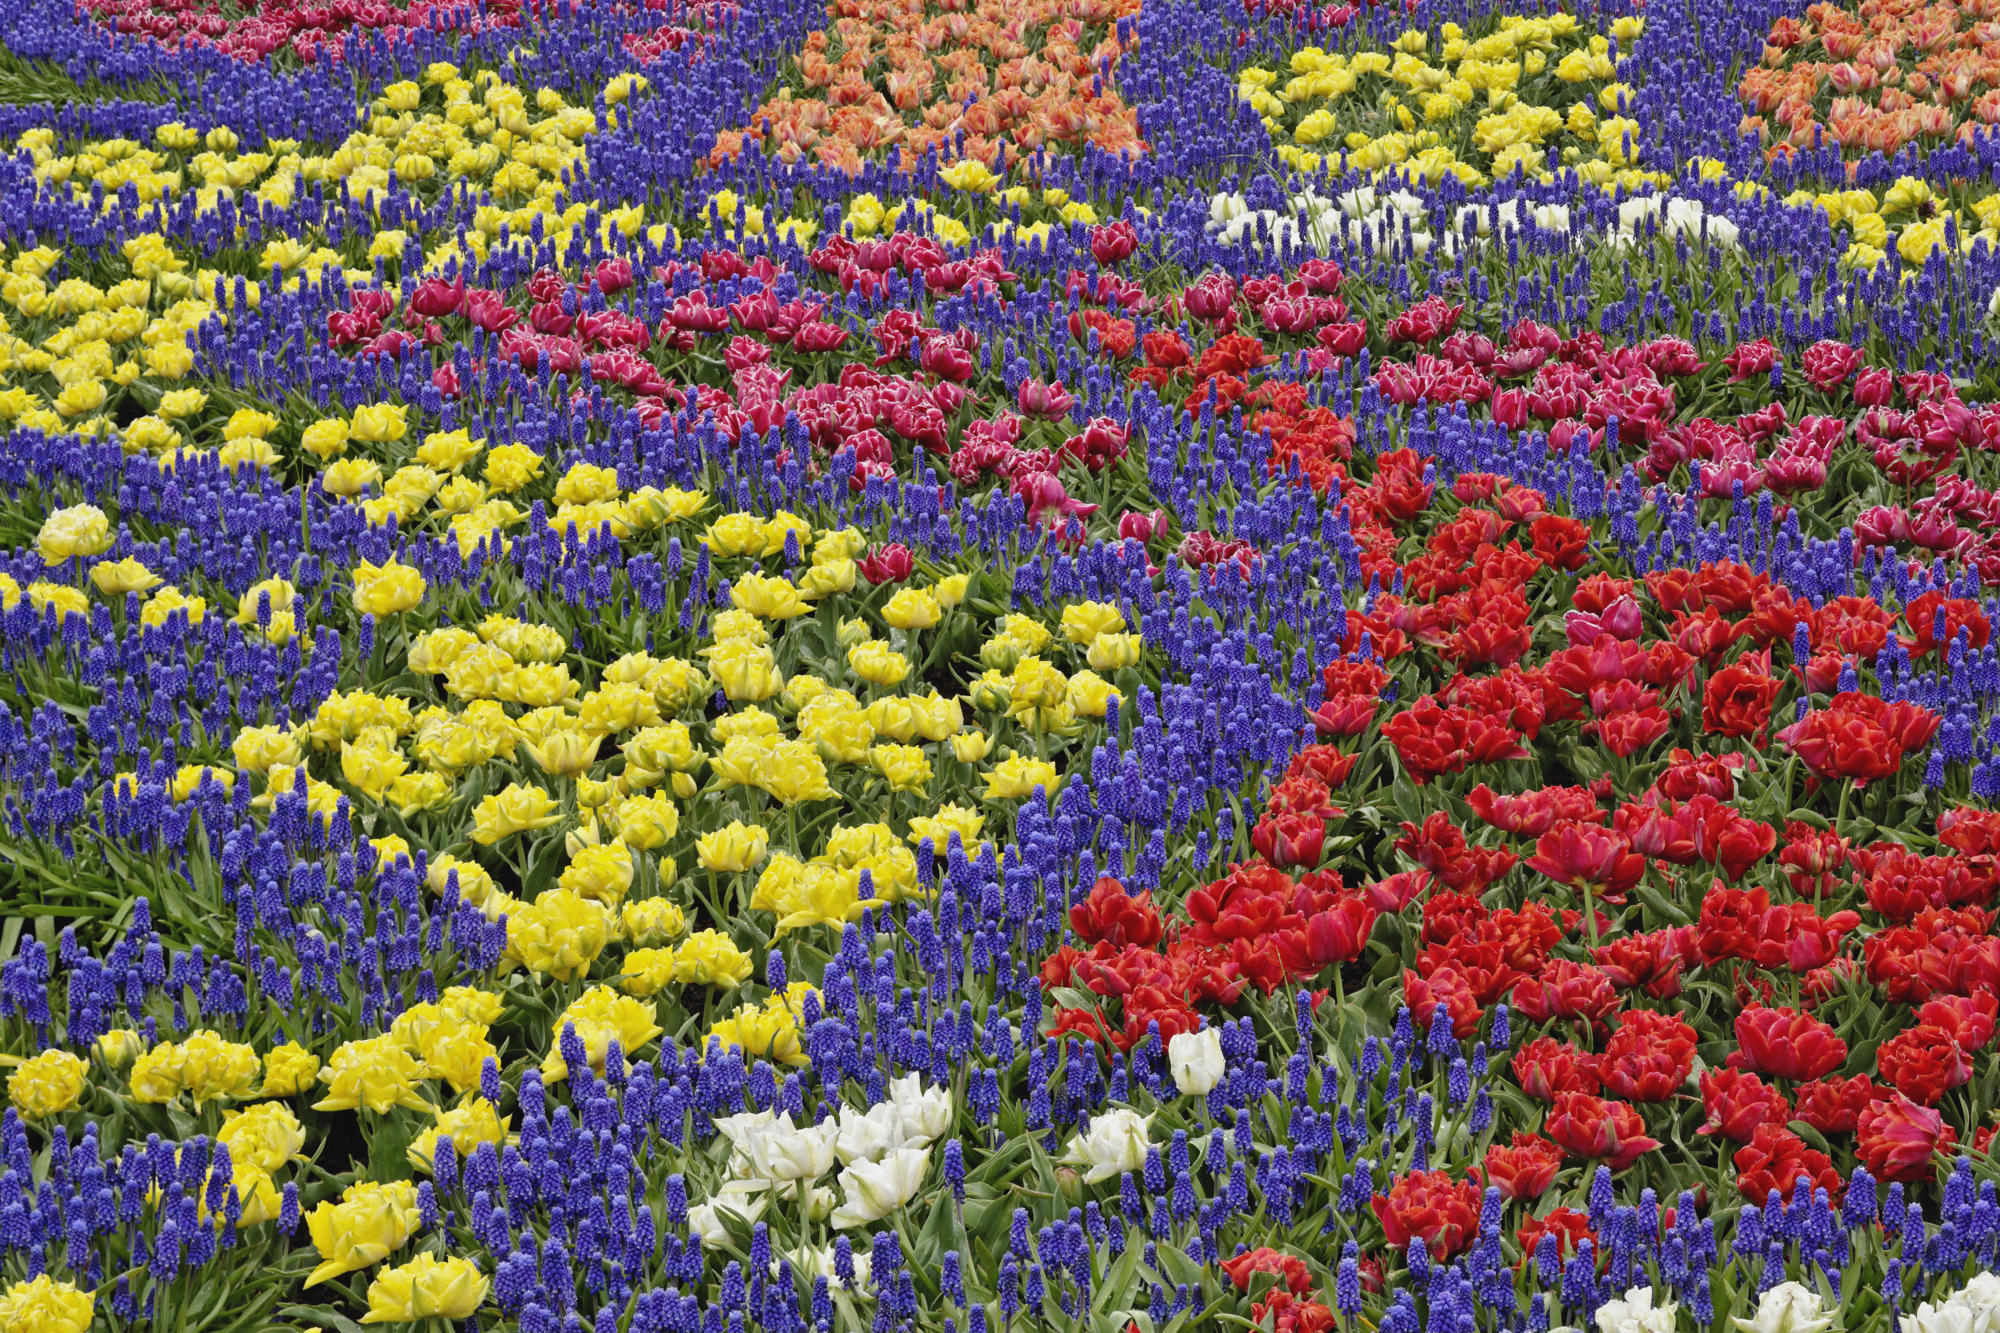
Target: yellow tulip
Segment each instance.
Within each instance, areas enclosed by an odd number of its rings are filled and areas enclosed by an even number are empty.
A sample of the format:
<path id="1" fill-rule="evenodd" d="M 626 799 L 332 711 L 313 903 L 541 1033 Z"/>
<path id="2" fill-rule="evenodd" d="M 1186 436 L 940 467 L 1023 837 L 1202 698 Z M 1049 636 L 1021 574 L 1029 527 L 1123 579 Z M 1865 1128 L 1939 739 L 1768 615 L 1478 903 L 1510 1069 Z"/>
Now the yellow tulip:
<path id="1" fill-rule="evenodd" d="M 414 1086 L 426 1073 L 420 1063 L 391 1035 L 385 1035 L 349 1042 L 338 1048 L 318 1077 L 329 1087 L 329 1095 L 313 1105 L 316 1110 L 329 1111 L 366 1109 L 379 1116 L 398 1106 L 425 1111 L 431 1105 L 418 1095 Z"/>
<path id="2" fill-rule="evenodd" d="M 928 837 L 933 845 L 934 852 L 941 856 L 948 851 L 951 837 L 956 835 L 969 854 L 977 847 L 983 828 L 984 816 L 978 812 L 951 803 L 939 808 L 934 815 L 914 817 L 910 821 L 909 841 L 914 844 Z"/>
<path id="3" fill-rule="evenodd" d="M 717 644 L 709 653 L 708 672 L 729 699 L 736 702 L 761 702 L 777 693 L 782 684 L 774 658 L 768 648 L 739 639 Z"/>
<path id="4" fill-rule="evenodd" d="M 355 567 L 353 601 L 357 611 L 378 617 L 410 610 L 423 602 L 427 582 L 415 568 L 393 561 L 378 566 L 365 561 Z"/>
<path id="5" fill-rule="evenodd" d="M 574 980 L 583 975 L 608 943 L 611 931 L 609 914 L 602 905 L 565 888 L 542 892 L 533 903 L 515 909 L 508 917 L 508 953 L 536 973 L 544 973 L 562 981 Z"/>
<path id="6" fill-rule="evenodd" d="M 434 1123 L 412 1142 L 407 1152 L 407 1158 L 416 1170 L 428 1174 L 433 1170 L 438 1143 L 443 1139 L 450 1139 L 456 1154 L 462 1160 L 481 1144 L 501 1145 L 506 1141 L 509 1118 L 500 1116 L 492 1105 L 481 1097 L 473 1096 L 456 1108 L 436 1110 Z"/>
<path id="7" fill-rule="evenodd" d="M 1122 669 L 1137 664 L 1144 643 L 1140 634 L 1111 632 L 1098 635 L 1089 645 L 1086 656 L 1089 666 L 1098 671 Z"/>
<path id="8" fill-rule="evenodd" d="M 786 620 L 806 614 L 811 608 L 798 589 L 790 580 L 775 576 L 753 573 L 744 576 L 735 582 L 731 589 L 732 604 L 737 608 L 765 620 Z"/>
<path id="9" fill-rule="evenodd" d="M 80 504 L 54 511 L 43 521 L 36 538 L 36 546 L 46 565 L 56 566 L 74 557 L 96 555 L 112 545 L 113 535 L 107 514 L 95 505 Z"/>
<path id="10" fill-rule="evenodd" d="M 559 886 L 577 893 L 581 896 L 615 906 L 630 887 L 634 871 L 633 857 L 629 848 L 620 843 L 613 842 L 585 848 L 575 856 L 559 877 Z"/>
<path id="11" fill-rule="evenodd" d="M 129 1086 L 133 1100 L 145 1104 L 164 1104 L 174 1101 L 183 1090 L 184 1056 L 178 1044 L 166 1041 L 137 1056 L 129 1072 Z"/>
<path id="12" fill-rule="evenodd" d="M 320 1068 L 320 1059 L 295 1042 L 288 1042 L 267 1051 L 264 1062 L 265 1071 L 261 1094 L 266 1097 L 288 1097 L 298 1095 L 314 1085 Z"/>
<path id="13" fill-rule="evenodd" d="M 93 584 L 106 595 L 119 596 L 132 592 L 145 592 L 161 585 L 162 580 L 138 559 L 128 557 L 117 561 L 103 561 L 91 567 L 90 576 Z"/>
<path id="14" fill-rule="evenodd" d="M 1016 755 L 1004 760 L 989 771 L 985 795 L 989 799 L 1013 799 L 1028 796 L 1039 786 L 1051 797 L 1060 785 L 1061 779 L 1053 764 L 1026 756 Z"/>
<path id="15" fill-rule="evenodd" d="M 56 1280 L 45 1274 L 15 1284 L 0 1292 L 0 1333 L 86 1333 L 94 1318 L 94 1293 L 80 1290 L 71 1282 Z"/>
<path id="16" fill-rule="evenodd" d="M 131 1029 L 122 1028 L 109 1031 L 101 1035 L 93 1045 L 94 1054 L 114 1070 L 127 1069 L 144 1049 L 144 1038 L 137 1032 Z"/>
<path id="17" fill-rule="evenodd" d="M 626 937 L 638 944 L 648 944 L 674 940 L 687 933 L 688 923 L 685 912 L 673 901 L 664 897 L 655 897 L 625 903 L 622 912 L 622 924 Z"/>
<path id="18" fill-rule="evenodd" d="M 696 841 L 697 861 L 707 871 L 738 872 L 748 870 L 763 860 L 768 848 L 768 833 L 764 828 L 733 821 L 721 829 L 700 836 Z"/>
<path id="19" fill-rule="evenodd" d="M 50 1049 L 24 1062 L 15 1069 L 8 1081 L 8 1099 L 26 1120 L 38 1120 L 65 1113 L 76 1107 L 87 1085 L 85 1076 L 88 1066 L 83 1059 L 66 1050 Z"/>
<path id="20" fill-rule="evenodd" d="M 483 797 L 474 812 L 473 841 L 490 846 L 516 833 L 548 827 L 560 818 L 555 802 L 544 788 L 513 783 L 501 791 Z"/>
<path id="21" fill-rule="evenodd" d="M 567 1078 L 569 1070 L 562 1052 L 562 1037 L 565 1029 L 573 1029 L 593 1069 L 602 1075 L 610 1043 L 616 1040 L 626 1058 L 661 1033 L 654 1008 L 607 986 L 594 986 L 559 1015 L 552 1027 L 553 1047 L 540 1066 L 546 1080 L 559 1081 Z"/>
<path id="22" fill-rule="evenodd" d="M 920 747 L 895 744 L 878 744 L 869 751 L 870 760 L 877 772 L 883 776 L 893 790 L 914 792 L 923 790 L 932 779 L 932 769 L 927 756 Z"/>
<path id="23" fill-rule="evenodd" d="M 911 664 L 906 656 L 878 640 L 871 640 L 851 647 L 847 655 L 848 666 L 863 680 L 881 687 L 893 687 L 906 678 L 911 670 Z"/>
<path id="24" fill-rule="evenodd" d="M 354 412 L 350 425 L 351 439 L 372 443 L 391 443 L 401 440 L 407 433 L 407 408 L 400 404 L 374 404 L 361 407 Z"/>
<path id="25" fill-rule="evenodd" d="M 826 766 L 815 748 L 802 742 L 786 741 L 773 746 L 767 763 L 758 776 L 757 785 L 785 805 L 831 799 L 837 795 L 828 783 Z"/>
<path id="26" fill-rule="evenodd" d="M 239 1111 L 225 1111 L 222 1125 L 215 1137 L 229 1148 L 232 1166 L 239 1169 L 253 1169 L 270 1175 L 299 1156 L 305 1142 L 304 1130 L 291 1110 L 281 1101 L 264 1101 Z"/>
<path id="27" fill-rule="evenodd" d="M 350 429 L 347 423 L 336 419 L 323 419 L 308 425 L 302 433 L 300 443 L 302 448 L 323 460 L 331 460 L 346 452 L 350 435 Z"/>
<path id="28" fill-rule="evenodd" d="M 312 1272 L 304 1285 L 309 1288 L 335 1277 L 370 1267 L 406 1244 L 421 1222 L 414 1183 L 407 1181 L 387 1183 L 360 1182 L 347 1188 L 338 1201 L 324 1200 L 305 1217 L 313 1245 L 323 1259 Z"/>
<path id="29" fill-rule="evenodd" d="M 893 628 L 905 630 L 930 628 L 936 625 L 943 615 L 940 601 L 931 591 L 905 587 L 898 590 L 882 608 L 883 620 Z"/>
<path id="30" fill-rule="evenodd" d="M 519 491 L 539 477 L 544 467 L 544 457 L 521 444 L 509 444 L 495 448 L 488 453 L 483 474 L 486 484 L 494 490 L 504 494 Z"/>
<path id="31" fill-rule="evenodd" d="M 555 776 L 574 778 L 587 771 L 596 760 L 603 737 L 602 733 L 591 734 L 571 726 L 550 733 L 538 741 L 526 741 L 523 745 L 539 768 Z"/>

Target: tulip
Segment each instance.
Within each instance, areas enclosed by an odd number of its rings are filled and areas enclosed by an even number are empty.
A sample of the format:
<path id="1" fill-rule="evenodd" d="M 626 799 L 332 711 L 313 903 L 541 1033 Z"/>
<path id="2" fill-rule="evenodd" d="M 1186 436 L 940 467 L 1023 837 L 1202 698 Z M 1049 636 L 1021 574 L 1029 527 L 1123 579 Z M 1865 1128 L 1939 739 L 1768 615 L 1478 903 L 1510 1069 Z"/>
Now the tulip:
<path id="1" fill-rule="evenodd" d="M 82 504 L 52 511 L 43 522 L 34 541 L 45 565 L 56 566 L 74 557 L 98 554 L 112 546 L 113 534 L 107 515 L 95 505 Z"/>
<path id="2" fill-rule="evenodd" d="M 843 1191 L 843 1201 L 834 1211 L 830 1221 L 836 1229 L 847 1229 L 876 1222 L 902 1208 L 919 1192 L 928 1169 L 931 1151 L 928 1147 L 905 1146 L 896 1150 L 879 1162 L 856 1161 L 841 1171 L 837 1180 Z"/>
<path id="3" fill-rule="evenodd" d="M 1820 1078 L 1837 1070 L 1846 1059 L 1849 1048 L 1829 1024 L 1797 1010 L 1753 1005 L 1740 1012 L 1733 1023 L 1739 1051 L 1730 1061 L 1760 1073 L 1803 1081 Z"/>
<path id="4" fill-rule="evenodd" d="M 1220 1083 L 1225 1071 L 1225 1062 L 1218 1028 L 1206 1027 L 1197 1032 L 1176 1034 L 1168 1043 L 1169 1068 L 1176 1086 L 1183 1095 L 1204 1096 Z"/>
<path id="5" fill-rule="evenodd" d="M 27 1120 L 45 1119 L 74 1109 L 87 1086 L 85 1061 L 71 1052 L 52 1048 L 20 1064 L 8 1080 L 8 1094 L 11 1104 Z"/>
<path id="6" fill-rule="evenodd" d="M 833 1166 L 837 1141 L 845 1135 L 842 1126 L 832 1122 L 802 1128 L 794 1125 L 791 1115 L 786 1113 L 748 1133 L 737 1144 L 757 1176 L 775 1183 L 815 1180 Z"/>
<path id="7" fill-rule="evenodd" d="M 1020 411 L 1028 416 L 1046 420 L 1056 420 L 1067 416 L 1075 400 L 1063 385 L 1030 378 L 1023 382 L 1017 392 L 1017 405 Z"/>
<path id="8" fill-rule="evenodd" d="M 914 567 L 913 557 L 908 547 L 899 542 L 872 549 L 867 556 L 855 563 L 859 573 L 871 584 L 900 582 L 910 577 Z"/>
<path id="9" fill-rule="evenodd" d="M 243 1111 L 225 1112 L 223 1123 L 215 1138 L 229 1147 L 232 1163 L 239 1168 L 250 1168 L 273 1174 L 287 1163 L 299 1157 L 305 1142 L 304 1130 L 290 1108 L 278 1101 L 256 1103 Z"/>
<path id="10" fill-rule="evenodd" d="M 1556 1095 L 1554 1107 L 1544 1127 L 1549 1136 L 1572 1156 L 1606 1161 L 1614 1171 L 1622 1170 L 1643 1154 L 1660 1146 L 1659 1141 L 1646 1136 L 1643 1118 L 1628 1104 L 1610 1101 L 1581 1092 L 1563 1092 Z"/>
<path id="11" fill-rule="evenodd" d="M 1480 1188 L 1474 1180 L 1454 1181 L 1447 1171 L 1414 1171 L 1396 1179 L 1387 1195 L 1376 1195 L 1371 1205 L 1384 1230 L 1386 1243 L 1404 1250 L 1416 1239 L 1422 1239 L 1430 1256 L 1443 1261 L 1464 1248 L 1477 1232 L 1480 1207 Z"/>
<path id="12" fill-rule="evenodd" d="M 1094 1183 L 1138 1169 L 1143 1165 L 1148 1146 L 1149 1118 L 1122 1106 L 1100 1114 L 1091 1119 L 1084 1133 L 1073 1139 L 1063 1161 L 1086 1168 L 1085 1183 Z"/>
<path id="13" fill-rule="evenodd" d="M 1678 1325 L 1678 1304 L 1673 1302 L 1655 1307 L 1653 1288 L 1643 1285 L 1627 1291 L 1623 1296 L 1600 1305 L 1596 1313 L 1597 1333 L 1674 1333 Z"/>
<path id="14" fill-rule="evenodd" d="M 58 1280 L 44 1274 L 29 1280 L 14 1283 L 0 1293 L 0 1329 L 8 1333 L 87 1333 L 93 1322 L 95 1294 L 89 1291 L 80 1291 L 73 1282 Z"/>
<path id="15" fill-rule="evenodd" d="M 491 1283 L 470 1260 L 458 1256 L 442 1257 L 422 1253 L 408 1263 L 388 1269 L 371 1282 L 367 1294 L 369 1309 L 360 1323 L 412 1323 L 432 1318 L 455 1321 L 470 1319 L 485 1301 Z"/>
<path id="16" fill-rule="evenodd" d="M 1826 1333 L 1836 1322 L 1835 1314 L 1826 1310 L 1824 1302 L 1818 1291 L 1794 1281 L 1785 1281 L 1763 1292 L 1753 1317 L 1747 1320 L 1737 1316 L 1735 1321 L 1741 1333 Z"/>
<path id="17" fill-rule="evenodd" d="M 312 1243 L 323 1259 L 305 1280 L 307 1289 L 335 1277 L 373 1266 L 407 1242 L 420 1225 L 416 1186 L 406 1180 L 389 1183 L 360 1182 L 348 1187 L 337 1200 L 321 1201 L 305 1218 Z"/>

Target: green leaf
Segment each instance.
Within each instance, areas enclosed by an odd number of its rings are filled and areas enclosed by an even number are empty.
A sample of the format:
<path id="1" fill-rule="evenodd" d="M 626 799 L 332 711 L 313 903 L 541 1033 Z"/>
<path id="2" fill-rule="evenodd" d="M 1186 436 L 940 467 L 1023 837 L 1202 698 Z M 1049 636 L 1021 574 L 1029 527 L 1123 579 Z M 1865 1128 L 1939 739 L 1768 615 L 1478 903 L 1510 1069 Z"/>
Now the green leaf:
<path id="1" fill-rule="evenodd" d="M 327 1307 L 293 1305 L 280 1308 L 280 1314 L 303 1321 L 305 1327 L 331 1328 L 343 1333 L 370 1333 L 366 1328 L 349 1318 Z"/>

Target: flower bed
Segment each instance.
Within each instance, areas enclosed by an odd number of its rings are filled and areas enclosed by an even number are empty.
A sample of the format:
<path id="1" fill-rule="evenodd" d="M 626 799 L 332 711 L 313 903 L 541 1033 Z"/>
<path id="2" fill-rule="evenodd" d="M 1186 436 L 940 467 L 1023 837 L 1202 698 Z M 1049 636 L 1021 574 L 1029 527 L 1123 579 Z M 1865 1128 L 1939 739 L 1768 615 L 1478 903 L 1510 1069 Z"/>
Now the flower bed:
<path id="1" fill-rule="evenodd" d="M 378 10 L 180 10 L 4 19 L 9 48 L 152 98 L 0 115 L 0 856 L 0 1332 L 416 1325 L 544 1330 L 1543 1330 L 1935 1333 L 1998 1318 L 2000 886 L 2000 553 L 1999 194 L 1975 88 L 1984 13 L 1946 7 L 1248 7 L 1236 1 L 671 6 L 590 0 L 550 10 L 452 7 L 371 37 Z M 1950 120 L 1877 141 L 1929 89 Z"/>

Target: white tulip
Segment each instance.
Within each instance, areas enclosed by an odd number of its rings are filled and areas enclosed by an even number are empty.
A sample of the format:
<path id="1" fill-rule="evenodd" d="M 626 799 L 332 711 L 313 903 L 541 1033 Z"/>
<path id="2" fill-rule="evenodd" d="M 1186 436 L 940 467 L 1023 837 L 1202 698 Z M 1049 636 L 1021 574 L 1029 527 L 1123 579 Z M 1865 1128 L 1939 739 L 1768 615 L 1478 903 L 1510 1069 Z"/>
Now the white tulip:
<path id="1" fill-rule="evenodd" d="M 1994 1333 L 2000 1326 L 2000 1278 L 1990 1273 L 1980 1273 L 1942 1302 L 1921 1304 L 1914 1314 L 1902 1316 L 1901 1333 Z"/>
<path id="2" fill-rule="evenodd" d="M 689 1229 L 701 1236 L 705 1243 L 720 1244 L 728 1240 L 729 1232 L 724 1217 L 737 1217 L 747 1226 L 755 1223 L 768 1208 L 769 1196 L 767 1187 L 763 1182 L 732 1180 L 724 1183 L 710 1200 L 687 1210 Z"/>
<path id="3" fill-rule="evenodd" d="M 744 1113 L 718 1118 L 713 1123 L 718 1132 L 722 1133 L 737 1149 L 742 1149 L 748 1141 L 777 1118 L 771 1110 Z"/>
<path id="4" fill-rule="evenodd" d="M 1822 1333 L 1833 1325 L 1835 1318 L 1824 1310 L 1824 1302 L 1817 1291 L 1798 1282 L 1787 1281 L 1763 1293 L 1755 1315 L 1749 1320 L 1738 1318 L 1735 1322 L 1744 1333 Z"/>
<path id="5" fill-rule="evenodd" d="M 1128 1108 L 1117 1108 L 1093 1118 L 1084 1133 L 1071 1142 L 1066 1162 L 1089 1167 L 1084 1178 L 1087 1183 L 1094 1183 L 1142 1168 L 1149 1143 L 1150 1116 L 1141 1116 Z"/>
<path id="6" fill-rule="evenodd" d="M 1429 209 L 1427 201 L 1421 196 L 1408 190 L 1398 189 L 1387 194 L 1382 201 L 1386 209 L 1413 221 L 1421 221 L 1427 217 Z"/>
<path id="7" fill-rule="evenodd" d="M 955 1109 L 949 1088 L 939 1086 L 925 1087 L 917 1075 L 912 1074 L 891 1082 L 889 1096 L 900 1117 L 906 1141 L 927 1143 L 943 1136 L 949 1129 L 954 1119 Z"/>
<path id="8" fill-rule="evenodd" d="M 2000 1311 L 2000 1277 L 1991 1272 L 1980 1272 L 1973 1277 L 1954 1295 L 1988 1319 Z"/>
<path id="9" fill-rule="evenodd" d="M 1900 1333 L 1979 1333 L 1979 1325 L 1970 1307 L 1951 1299 L 1937 1304 L 1922 1303 L 1915 1312 L 1902 1316 Z"/>
<path id="10" fill-rule="evenodd" d="M 1372 186 L 1366 186 L 1345 192 L 1338 196 L 1337 201 L 1341 209 L 1351 217 L 1360 217 L 1374 212 L 1377 208 L 1376 193 Z"/>
<path id="11" fill-rule="evenodd" d="M 1221 1081 L 1225 1068 L 1219 1028 L 1207 1027 L 1198 1032 L 1177 1034 L 1168 1044 L 1168 1057 L 1171 1074 L 1177 1088 L 1185 1095 L 1206 1095 Z"/>
<path id="12" fill-rule="evenodd" d="M 863 1112 L 851 1107 L 843 1107 L 840 1113 L 835 1151 L 843 1165 L 850 1165 L 858 1161 L 876 1161 L 893 1152 L 904 1144 L 900 1112 L 893 1103 L 883 1102 Z"/>
<path id="13" fill-rule="evenodd" d="M 879 1162 L 856 1162 L 843 1169 L 838 1177 L 845 1199 L 832 1213 L 831 1224 L 840 1230 L 875 1222 L 903 1207 L 921 1189 L 929 1164 L 929 1148 L 902 1147 Z"/>
<path id="14" fill-rule="evenodd" d="M 1638 231 L 1645 221 L 1658 217 L 1662 210 L 1662 202 L 1658 196 L 1646 195 L 1630 198 L 1620 203 L 1617 210 L 1617 229 L 1629 235 Z"/>
<path id="15" fill-rule="evenodd" d="M 750 1134 L 740 1148 L 758 1177 L 777 1183 L 816 1179 L 833 1165 L 838 1127 L 831 1123 L 803 1128 L 795 1126 L 790 1115 L 786 1113 Z"/>
<path id="16" fill-rule="evenodd" d="M 1678 1303 L 1671 1302 L 1655 1307 L 1653 1290 L 1649 1285 L 1628 1290 L 1624 1296 L 1601 1305 L 1596 1314 L 1597 1333 L 1676 1333 Z"/>
<path id="17" fill-rule="evenodd" d="M 841 1280 L 837 1274 L 834 1250 L 832 1246 L 814 1247 L 808 1246 L 788 1255 L 795 1275 L 809 1282 L 824 1276 L 830 1284 L 839 1284 Z M 872 1255 L 868 1250 L 857 1248 L 852 1253 L 855 1295 L 872 1299 Z M 772 1277 L 780 1276 L 779 1260 L 773 1258 L 770 1271 Z"/>
<path id="18" fill-rule="evenodd" d="M 1532 218 L 1535 226 L 1540 230 L 1568 233 L 1571 229 L 1571 219 L 1569 206 L 1557 204 L 1543 204 L 1533 207 Z"/>
<path id="19" fill-rule="evenodd" d="M 1674 198 L 1667 201 L 1661 226 L 1662 234 L 1670 237 L 1684 234 L 1692 238 L 1700 238 L 1705 234 L 1708 240 L 1725 248 L 1735 247 L 1739 229 L 1726 217 L 1705 210 L 1699 202 L 1682 198 Z"/>

